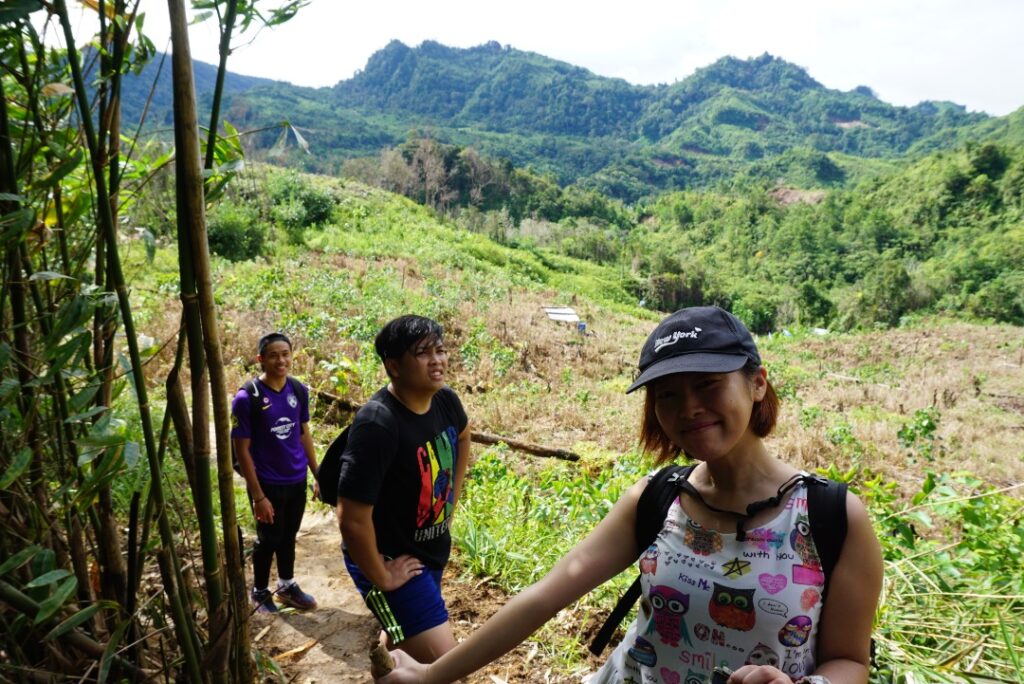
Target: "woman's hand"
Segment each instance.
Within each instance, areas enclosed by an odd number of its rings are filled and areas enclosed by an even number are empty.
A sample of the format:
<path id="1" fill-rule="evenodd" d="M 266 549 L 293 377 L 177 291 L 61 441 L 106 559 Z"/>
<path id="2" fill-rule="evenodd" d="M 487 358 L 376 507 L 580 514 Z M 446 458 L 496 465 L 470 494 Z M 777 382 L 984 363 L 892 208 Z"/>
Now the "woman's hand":
<path id="1" fill-rule="evenodd" d="M 424 681 L 429 666 L 418 662 L 402 650 L 398 649 L 390 652 L 396 667 L 388 674 L 379 678 L 374 673 L 374 681 L 383 684 L 418 684 Z"/>
<path id="2" fill-rule="evenodd" d="M 732 673 L 728 680 L 728 684 L 793 684 L 790 677 L 775 667 L 763 665 L 759 666 L 751 665 L 745 665 Z"/>

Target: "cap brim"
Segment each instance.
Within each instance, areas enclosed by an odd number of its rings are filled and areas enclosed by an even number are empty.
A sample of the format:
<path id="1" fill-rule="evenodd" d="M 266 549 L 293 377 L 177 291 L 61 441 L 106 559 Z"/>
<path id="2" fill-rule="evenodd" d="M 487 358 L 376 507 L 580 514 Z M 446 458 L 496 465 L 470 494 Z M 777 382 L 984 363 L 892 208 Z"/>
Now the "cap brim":
<path id="1" fill-rule="evenodd" d="M 657 362 L 646 369 L 625 392 L 630 393 L 654 380 L 669 375 L 680 373 L 693 373 L 697 372 L 712 373 L 732 372 L 741 369 L 747 362 L 749 357 L 740 354 L 704 353 L 683 354 L 667 358 Z"/>

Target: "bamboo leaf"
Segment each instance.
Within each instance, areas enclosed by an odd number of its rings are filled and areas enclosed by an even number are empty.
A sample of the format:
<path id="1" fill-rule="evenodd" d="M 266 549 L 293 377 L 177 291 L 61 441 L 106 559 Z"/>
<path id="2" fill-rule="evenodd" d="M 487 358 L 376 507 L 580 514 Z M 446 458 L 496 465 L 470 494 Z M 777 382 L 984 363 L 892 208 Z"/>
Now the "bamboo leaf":
<path id="1" fill-rule="evenodd" d="M 56 553 L 51 549 L 41 549 L 39 553 L 34 556 L 31 568 L 33 576 L 39 576 L 56 568 Z"/>
<path id="2" fill-rule="evenodd" d="M 33 624 L 38 625 L 50 618 L 60 609 L 68 598 L 73 594 L 77 587 L 77 578 L 71 576 L 57 588 L 51 596 L 41 603 Z"/>
<path id="3" fill-rule="evenodd" d="M 31 461 L 32 456 L 32 452 L 30 448 L 24 446 L 17 454 L 9 466 L 0 479 L 0 490 L 7 489 L 26 469 Z"/>
<path id="4" fill-rule="evenodd" d="M 42 3 L 38 0 L 7 0 L 2 8 L 0 8 L 0 24 L 17 22 L 25 18 L 31 13 L 43 8 Z"/>
<path id="5" fill-rule="evenodd" d="M 62 179 L 70 173 L 81 164 L 83 158 L 83 154 L 82 150 L 76 150 L 70 157 L 63 161 L 48 174 L 37 182 L 33 183 L 33 187 L 39 188 L 43 188 L 55 185 Z"/>
<path id="6" fill-rule="evenodd" d="M 80 447 L 87 448 L 104 448 L 117 445 L 124 442 L 124 437 L 117 434 L 109 433 L 107 434 L 99 434 L 86 436 L 75 440 Z"/>
<path id="7" fill-rule="evenodd" d="M 93 308 L 84 296 L 76 296 L 62 306 L 58 312 L 55 325 L 48 338 L 48 345 L 56 346 L 69 334 L 84 323 L 92 314 Z"/>
<path id="8" fill-rule="evenodd" d="M 33 545 L 18 552 L 6 560 L 0 567 L 0 576 L 8 572 L 21 566 L 33 558 L 38 552 L 42 550 L 41 547 Z"/>
<path id="9" fill-rule="evenodd" d="M 0 402 L 1 402 L 14 393 L 20 387 L 20 383 L 16 380 L 12 378 L 6 378 L 0 381 Z"/>
<path id="10" fill-rule="evenodd" d="M 0 243 L 5 243 L 9 241 L 20 241 L 24 235 L 31 229 L 35 221 L 35 213 L 34 209 L 26 207 L 7 214 L 0 217 Z"/>
<path id="11" fill-rule="evenodd" d="M 115 10 L 114 3 L 106 2 L 108 3 L 104 3 L 104 12 L 108 19 L 114 19 L 115 15 Z M 81 3 L 99 14 L 100 6 L 98 0 L 80 0 Z"/>
<path id="12" fill-rule="evenodd" d="M 286 122 L 281 122 L 282 130 L 274 144 L 267 152 L 268 156 L 279 156 L 284 152 L 287 141 L 288 132 L 290 125 Z"/>
<path id="13" fill-rule="evenodd" d="M 1019 673 L 1022 671 L 1022 664 L 1018 656 L 1018 647 L 1014 647 L 1013 640 L 1008 632 L 1006 622 L 1001 614 L 997 614 L 1002 638 L 1007 647 L 1007 651 L 1013 664 L 1014 669 Z"/>
<path id="14" fill-rule="evenodd" d="M 295 137 L 296 141 L 300 148 L 308 154 L 310 153 L 309 144 L 305 139 L 294 126 L 289 125 Z"/>
<path id="15" fill-rule="evenodd" d="M 106 450 L 107 457 L 102 460 L 98 467 L 94 467 L 87 478 L 81 485 L 75 499 L 81 501 L 91 501 L 99 488 L 113 480 L 121 471 L 121 467 L 124 463 L 123 454 L 123 449 Z M 93 461 L 105 451 L 94 451 L 89 456 L 89 462 Z M 80 462 L 84 456 L 80 456 Z"/>
<path id="16" fill-rule="evenodd" d="M 72 415 L 65 419 L 65 423 L 70 423 L 83 422 L 88 419 L 105 411 L 109 410 L 109 407 L 103 406 L 96 406 L 86 411 Z"/>
<path id="17" fill-rule="evenodd" d="M 47 371 L 46 380 L 48 381 L 61 371 L 65 366 L 78 352 L 82 351 L 82 342 L 87 340 L 86 336 L 81 335 L 71 338 L 71 339 L 57 347 L 48 349 L 48 356 L 50 360 L 50 366 Z"/>
<path id="18" fill-rule="evenodd" d="M 107 678 L 114 657 L 119 647 L 124 634 L 131 622 L 130 618 L 119 624 L 112 635 L 105 649 L 102 657 L 100 663 L 97 680 L 97 684 L 104 684 Z"/>
<path id="19" fill-rule="evenodd" d="M 82 411 L 86 406 L 90 405 L 100 388 L 99 384 L 88 385 L 76 394 L 71 397 L 69 401 L 69 409 L 77 413 Z"/>
<path id="20" fill-rule="evenodd" d="M 229 121 L 225 119 L 222 124 L 225 131 L 224 140 L 228 142 L 237 149 L 238 153 L 242 154 L 243 152 L 241 145 L 239 132 Z"/>
<path id="21" fill-rule="evenodd" d="M 75 613 L 60 623 L 47 633 L 43 638 L 44 641 L 58 638 L 69 632 L 90 619 L 109 602 L 97 602 Z"/>
<path id="22" fill-rule="evenodd" d="M 6 201 L 19 203 L 27 201 L 24 196 L 5 192 L 0 192 L 0 201 Z"/>
<path id="23" fill-rule="evenodd" d="M 310 0 L 293 0 L 276 9 L 273 9 L 269 18 L 265 22 L 266 27 L 271 27 L 282 24 L 292 19 L 301 8 L 309 4 Z"/>
<path id="24" fill-rule="evenodd" d="M 58 569 L 46 573 L 36 578 L 35 578 L 25 585 L 25 588 L 34 588 L 48 585 L 72 575 L 72 573 L 65 569 Z"/>
<path id="25" fill-rule="evenodd" d="M 220 174 L 232 174 L 244 170 L 245 166 L 245 159 L 236 159 L 217 167 L 216 172 Z"/>
<path id="26" fill-rule="evenodd" d="M 67 85 L 59 82 L 45 84 L 41 89 L 41 94 L 46 97 L 57 97 L 74 94 L 74 89 Z"/>
<path id="27" fill-rule="evenodd" d="M 141 451 L 139 443 L 130 441 L 125 443 L 124 452 L 124 458 L 126 465 L 130 468 L 135 466 L 139 461 L 141 457 Z"/>

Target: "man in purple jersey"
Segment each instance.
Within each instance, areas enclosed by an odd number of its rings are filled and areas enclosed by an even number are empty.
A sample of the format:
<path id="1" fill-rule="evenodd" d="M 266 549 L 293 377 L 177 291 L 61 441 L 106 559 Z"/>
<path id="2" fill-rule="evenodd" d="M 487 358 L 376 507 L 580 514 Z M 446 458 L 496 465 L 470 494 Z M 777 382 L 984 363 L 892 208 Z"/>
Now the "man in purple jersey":
<path id="1" fill-rule="evenodd" d="M 259 340 L 257 359 L 263 371 L 259 377 L 248 382 L 237 392 L 232 404 L 232 440 L 240 472 L 245 479 L 256 523 L 257 537 L 252 553 L 254 586 L 250 597 L 258 612 L 277 612 L 273 596 L 282 603 L 302 610 L 316 608 L 316 599 L 301 590 L 294 578 L 295 540 L 303 517 L 306 501 L 306 467 L 316 474 L 317 466 L 314 446 L 309 427 L 308 389 L 289 374 L 292 358 L 292 344 L 282 333 L 270 333 Z M 272 560 L 276 557 L 278 574 L 277 589 L 273 593 L 268 587 Z"/>

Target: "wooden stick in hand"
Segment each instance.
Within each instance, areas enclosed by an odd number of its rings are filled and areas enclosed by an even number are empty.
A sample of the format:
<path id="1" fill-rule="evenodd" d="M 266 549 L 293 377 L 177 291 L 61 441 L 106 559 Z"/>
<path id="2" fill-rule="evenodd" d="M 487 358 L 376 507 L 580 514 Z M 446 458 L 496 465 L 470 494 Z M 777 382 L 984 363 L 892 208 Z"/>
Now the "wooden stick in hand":
<path id="1" fill-rule="evenodd" d="M 375 677 L 381 677 L 391 672 L 394 668 L 395 664 L 393 659 L 388 651 L 383 639 L 379 639 L 370 651 L 371 670 Z"/>

